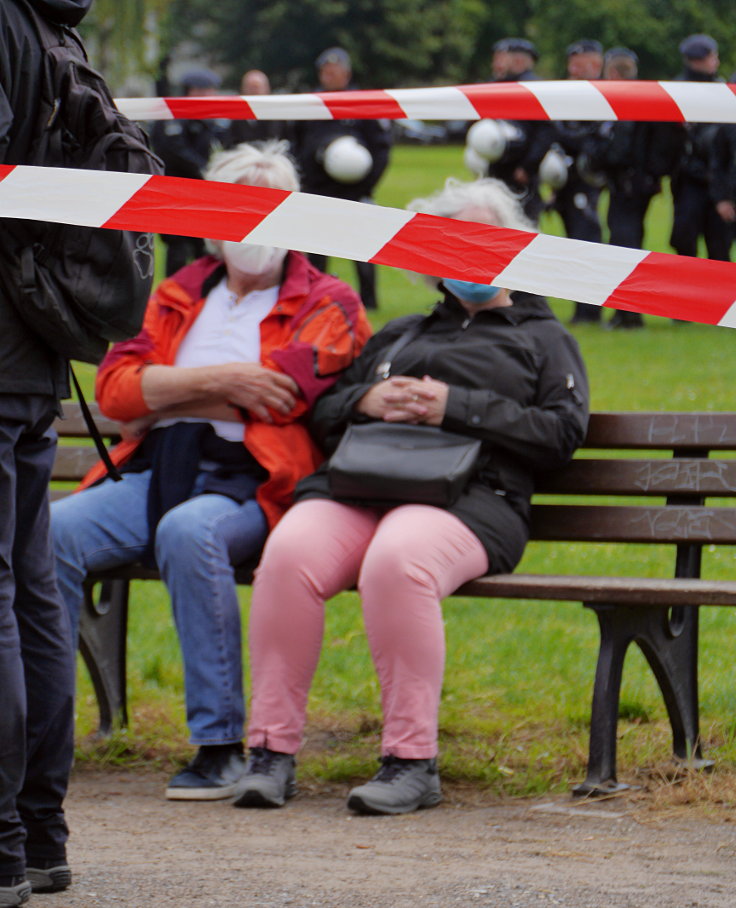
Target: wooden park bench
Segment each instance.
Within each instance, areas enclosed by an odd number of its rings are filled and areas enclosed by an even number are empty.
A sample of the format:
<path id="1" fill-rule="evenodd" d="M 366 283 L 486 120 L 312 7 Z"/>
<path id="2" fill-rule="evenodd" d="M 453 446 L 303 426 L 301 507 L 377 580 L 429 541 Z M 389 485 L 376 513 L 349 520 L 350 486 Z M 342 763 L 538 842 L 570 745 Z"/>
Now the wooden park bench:
<path id="1" fill-rule="evenodd" d="M 607 793 L 621 788 L 616 778 L 616 737 L 622 669 L 627 648 L 633 640 L 643 650 L 662 692 L 672 729 L 674 758 L 690 765 L 705 766 L 699 738 L 697 674 L 699 605 L 736 605 L 736 581 L 713 581 L 701 577 L 702 546 L 736 545 L 736 505 L 719 499 L 736 498 L 736 461 L 722 455 L 736 452 L 736 413 L 593 413 L 584 448 L 568 467 L 540 478 L 532 510 L 531 540 L 565 544 L 586 542 L 666 544 L 672 546 L 672 576 L 656 578 L 575 575 L 513 574 L 482 577 L 463 586 L 456 595 L 490 598 L 577 601 L 597 612 L 601 638 L 593 694 L 587 778 L 573 792 L 579 795 Z M 135 565 L 89 576 L 80 632 L 80 647 L 91 676 L 100 711 L 100 733 L 108 734 L 116 723 L 126 724 L 126 642 L 129 581 L 159 579 L 157 572 Z M 53 479 L 76 482 L 97 457 L 76 405 L 67 405 L 65 419 L 56 421 L 60 436 L 82 444 L 60 445 Z M 109 440 L 115 439 L 116 424 L 99 417 L 100 432 Z M 250 583 L 253 564 L 237 569 L 237 583 Z M 53 486 L 52 497 L 70 493 Z"/>

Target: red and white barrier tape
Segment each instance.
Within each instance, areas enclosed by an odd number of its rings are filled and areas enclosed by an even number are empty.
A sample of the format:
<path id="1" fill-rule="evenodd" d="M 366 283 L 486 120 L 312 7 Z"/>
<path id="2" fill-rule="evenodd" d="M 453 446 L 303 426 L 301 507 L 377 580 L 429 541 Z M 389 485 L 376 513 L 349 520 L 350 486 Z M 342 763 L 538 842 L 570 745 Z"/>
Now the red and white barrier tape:
<path id="1" fill-rule="evenodd" d="M 281 95 L 166 98 L 125 98 L 116 100 L 119 109 L 131 119 L 146 120 L 223 118 L 241 120 L 305 120 L 384 119 L 474 120 L 482 119 L 613 121 L 617 120 L 736 123 L 736 84 L 675 81 L 532 81 L 429 88 L 351 91 Z"/>
<path id="2" fill-rule="evenodd" d="M 147 231 L 248 242 L 384 264 L 434 276 L 493 283 L 512 289 L 678 319 L 736 327 L 736 264 L 617 247 L 483 225 L 303 193 L 225 183 L 125 173 L 25 166 L 0 165 L 0 216 L 79 225 Z"/>

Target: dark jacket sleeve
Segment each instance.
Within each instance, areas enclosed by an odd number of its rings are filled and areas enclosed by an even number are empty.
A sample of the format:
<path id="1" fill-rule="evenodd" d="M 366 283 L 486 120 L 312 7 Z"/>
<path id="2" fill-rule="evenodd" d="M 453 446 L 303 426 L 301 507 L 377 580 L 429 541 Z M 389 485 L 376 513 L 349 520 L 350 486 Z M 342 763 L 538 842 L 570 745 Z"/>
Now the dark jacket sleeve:
<path id="1" fill-rule="evenodd" d="M 390 346 L 412 323 L 422 316 L 408 316 L 393 320 L 369 340 L 361 353 L 346 370 L 336 384 L 318 399 L 311 413 L 310 430 L 315 440 L 325 454 L 331 455 L 350 422 L 361 421 L 361 416 L 354 411 L 354 406 L 376 381 L 377 375 L 376 370 Z"/>
<path id="2" fill-rule="evenodd" d="M 475 436 L 487 441 L 524 461 L 534 471 L 555 468 L 566 463 L 583 440 L 586 432 L 589 408 L 589 396 L 586 372 L 576 341 L 562 326 L 549 322 L 544 322 L 535 327 L 539 354 L 537 392 L 533 405 L 527 406 L 494 391 L 451 386 L 443 426 L 447 430 Z"/>

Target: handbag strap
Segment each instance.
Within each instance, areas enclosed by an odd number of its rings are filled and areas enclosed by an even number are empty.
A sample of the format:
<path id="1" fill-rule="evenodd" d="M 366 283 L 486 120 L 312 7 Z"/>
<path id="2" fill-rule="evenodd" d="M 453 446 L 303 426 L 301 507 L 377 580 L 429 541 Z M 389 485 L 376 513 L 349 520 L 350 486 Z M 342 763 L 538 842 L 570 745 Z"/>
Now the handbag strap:
<path id="1" fill-rule="evenodd" d="M 417 337 L 422 332 L 430 317 L 430 316 L 424 318 L 407 329 L 404 333 L 400 335 L 388 350 L 383 360 L 376 369 L 376 373 L 379 379 L 387 379 L 390 377 L 393 361 L 400 350 L 401 350 Z"/>
<path id="2" fill-rule="evenodd" d="M 123 477 L 114 464 L 109 454 L 89 408 L 84 397 L 82 390 L 72 367 L 70 363 L 70 372 L 79 402 L 83 417 L 98 453 L 104 464 L 108 476 L 115 481 L 121 481 Z"/>

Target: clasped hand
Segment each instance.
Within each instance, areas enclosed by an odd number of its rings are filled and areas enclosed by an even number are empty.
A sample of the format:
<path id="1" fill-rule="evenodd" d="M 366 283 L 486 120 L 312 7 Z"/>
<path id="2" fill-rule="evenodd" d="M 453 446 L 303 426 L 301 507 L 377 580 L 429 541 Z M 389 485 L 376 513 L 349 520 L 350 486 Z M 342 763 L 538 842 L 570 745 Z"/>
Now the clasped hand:
<path id="1" fill-rule="evenodd" d="M 444 418 L 449 388 L 447 384 L 425 375 L 422 379 L 406 376 L 396 376 L 372 386 L 354 407 L 357 411 L 373 418 L 389 422 L 400 422 L 440 426 Z"/>

